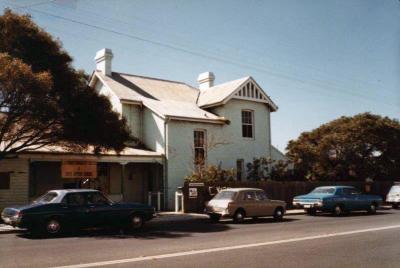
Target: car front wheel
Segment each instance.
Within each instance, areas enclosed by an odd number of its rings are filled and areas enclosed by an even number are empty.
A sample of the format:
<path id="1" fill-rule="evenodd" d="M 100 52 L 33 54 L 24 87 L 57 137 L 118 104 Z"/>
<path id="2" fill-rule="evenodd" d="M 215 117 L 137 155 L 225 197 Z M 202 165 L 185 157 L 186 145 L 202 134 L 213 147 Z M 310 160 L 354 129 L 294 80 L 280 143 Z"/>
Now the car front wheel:
<path id="1" fill-rule="evenodd" d="M 129 228 L 132 230 L 137 230 L 142 228 L 144 224 L 144 219 L 142 215 L 138 214 L 133 214 L 130 219 L 130 223 Z"/>
<path id="2" fill-rule="evenodd" d="M 342 206 L 340 205 L 336 205 L 334 209 L 333 214 L 336 216 L 342 216 L 344 212 Z"/>
<path id="3" fill-rule="evenodd" d="M 63 226 L 61 220 L 60 220 L 56 218 L 52 218 L 46 221 L 43 229 L 44 233 L 48 236 L 56 236 L 62 233 L 63 231 Z"/>
<path id="4" fill-rule="evenodd" d="M 246 215 L 244 210 L 241 209 L 237 211 L 236 212 L 233 217 L 233 221 L 236 223 L 242 223 L 244 221 L 245 215 Z"/>

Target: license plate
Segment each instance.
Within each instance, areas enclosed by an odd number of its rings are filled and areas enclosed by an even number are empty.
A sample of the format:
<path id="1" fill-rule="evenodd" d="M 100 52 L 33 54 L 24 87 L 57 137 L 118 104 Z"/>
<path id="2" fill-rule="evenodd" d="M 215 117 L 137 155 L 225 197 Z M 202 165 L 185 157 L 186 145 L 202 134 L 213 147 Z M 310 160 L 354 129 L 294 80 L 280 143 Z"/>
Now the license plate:
<path id="1" fill-rule="evenodd" d="M 304 205 L 304 208 L 311 208 L 313 206 L 311 205 L 307 204 L 309 205 Z"/>
<path id="2" fill-rule="evenodd" d="M 8 218 L 3 218 L 4 222 L 7 224 L 11 223 L 11 220 Z"/>

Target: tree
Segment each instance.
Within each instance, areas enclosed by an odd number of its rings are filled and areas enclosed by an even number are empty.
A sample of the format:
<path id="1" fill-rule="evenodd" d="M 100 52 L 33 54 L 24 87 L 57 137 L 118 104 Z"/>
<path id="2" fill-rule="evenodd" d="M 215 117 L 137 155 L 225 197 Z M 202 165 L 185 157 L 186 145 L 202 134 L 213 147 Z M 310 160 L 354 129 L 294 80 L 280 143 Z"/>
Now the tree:
<path id="1" fill-rule="evenodd" d="M 62 48 L 61 43 L 35 24 L 28 15 L 18 15 L 7 9 L 0 18 L 0 107 L 1 114 L 0 121 L 0 159 L 28 150 L 56 144 L 69 148 L 84 150 L 93 147 L 96 153 L 112 149 L 119 153 L 132 138 L 124 119 L 120 119 L 119 115 L 113 111 L 110 102 L 106 97 L 98 95 L 95 90 L 89 87 L 87 82 L 88 76 L 81 71 L 76 71 L 72 66 L 72 58 Z"/>
<path id="2" fill-rule="evenodd" d="M 233 181 L 237 172 L 233 169 L 223 169 L 222 170 L 221 165 L 215 166 L 217 165 L 207 165 L 200 167 L 195 170 L 189 175 L 185 177 L 185 181 L 190 182 L 216 182 Z"/>
<path id="3" fill-rule="evenodd" d="M 398 120 L 388 118 L 368 113 L 364 113 L 349 117 L 341 117 L 317 128 L 309 132 L 302 133 L 298 139 L 289 142 L 287 148 L 289 157 L 293 160 L 295 172 L 298 176 L 306 178 L 310 180 L 366 180 L 367 178 L 375 180 L 392 180 L 400 178 L 400 124 Z"/>
<path id="4" fill-rule="evenodd" d="M 286 180 L 290 180 L 294 179 L 291 168 L 291 162 L 287 160 L 274 160 L 270 158 L 261 157 L 259 158 L 254 158 L 253 161 L 246 164 L 247 172 L 247 179 L 252 181 L 269 180 L 281 181 Z"/>

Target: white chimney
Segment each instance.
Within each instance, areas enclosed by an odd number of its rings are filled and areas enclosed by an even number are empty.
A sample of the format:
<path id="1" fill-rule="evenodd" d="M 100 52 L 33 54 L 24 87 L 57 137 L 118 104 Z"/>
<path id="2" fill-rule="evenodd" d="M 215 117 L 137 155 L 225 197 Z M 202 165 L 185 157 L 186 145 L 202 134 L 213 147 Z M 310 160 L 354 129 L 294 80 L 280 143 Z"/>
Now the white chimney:
<path id="1" fill-rule="evenodd" d="M 95 57 L 96 65 L 96 70 L 101 71 L 104 75 L 111 76 L 112 68 L 112 61 L 113 55 L 112 50 L 107 48 L 103 48 L 97 52 Z"/>
<path id="2" fill-rule="evenodd" d="M 199 87 L 200 91 L 206 90 L 207 89 L 211 87 L 213 87 L 214 83 L 215 76 L 214 75 L 212 72 L 206 72 L 199 74 L 199 75 L 197 80 L 199 84 Z"/>

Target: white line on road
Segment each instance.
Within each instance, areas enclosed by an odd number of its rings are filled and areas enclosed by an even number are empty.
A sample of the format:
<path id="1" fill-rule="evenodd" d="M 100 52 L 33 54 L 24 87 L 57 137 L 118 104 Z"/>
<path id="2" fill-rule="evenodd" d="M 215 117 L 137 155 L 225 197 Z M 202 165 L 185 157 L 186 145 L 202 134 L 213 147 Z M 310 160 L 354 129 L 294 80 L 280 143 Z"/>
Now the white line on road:
<path id="1" fill-rule="evenodd" d="M 100 266 L 119 264 L 137 262 L 152 260 L 156 260 L 168 258 L 178 257 L 208 253 L 248 248 L 288 243 L 302 241 L 310 240 L 333 237 L 350 235 L 362 233 L 379 231 L 400 228 L 400 225 L 393 225 L 389 226 L 381 227 L 342 232 L 326 234 L 323 234 L 312 236 L 287 239 L 256 243 L 239 245 L 206 249 L 181 252 L 149 256 L 139 257 L 124 259 L 114 260 L 80 264 L 63 266 L 53 267 L 56 268 L 82 268 Z"/>

